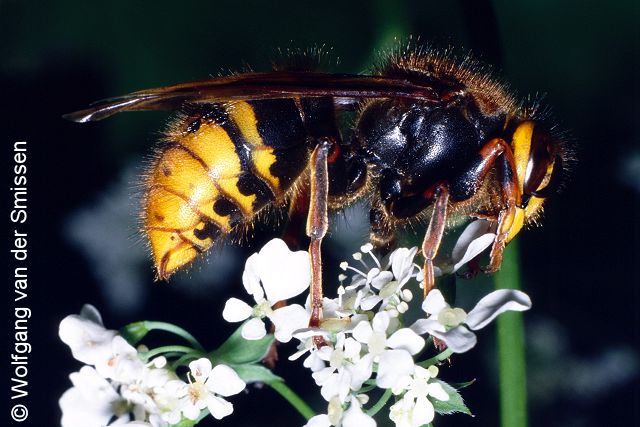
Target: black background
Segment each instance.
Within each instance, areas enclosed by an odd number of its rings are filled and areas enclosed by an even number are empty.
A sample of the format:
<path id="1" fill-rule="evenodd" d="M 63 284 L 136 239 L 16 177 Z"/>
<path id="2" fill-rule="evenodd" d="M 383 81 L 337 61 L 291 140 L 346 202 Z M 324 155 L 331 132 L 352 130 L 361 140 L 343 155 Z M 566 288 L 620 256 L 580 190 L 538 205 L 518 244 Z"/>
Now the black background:
<path id="1" fill-rule="evenodd" d="M 531 425 L 568 426 L 630 425 L 638 422 L 638 390 L 633 385 L 638 376 L 639 226 L 640 172 L 638 62 L 638 4 L 631 1 L 494 1 L 490 10 L 473 1 L 276 2 L 115 1 L 103 2 L 61 1 L 45 2 L 0 0 L 0 92 L 3 188 L 11 187 L 13 141 L 28 140 L 29 242 L 29 306 L 33 311 L 29 333 L 34 348 L 29 361 L 29 426 L 59 425 L 58 398 L 69 385 L 68 374 L 80 367 L 57 337 L 57 325 L 65 315 L 77 312 L 86 301 L 100 308 L 107 326 L 115 329 L 133 320 L 154 319 L 179 323 L 200 337 L 207 347 L 215 348 L 230 330 L 219 315 L 228 295 L 241 295 L 240 276 L 243 259 L 268 239 L 271 226 L 258 227 L 255 239 L 242 247 L 225 248 L 224 278 L 214 260 L 193 272 L 206 285 L 208 272 L 218 276 L 211 286 L 189 285 L 191 275 L 183 274 L 174 284 L 154 283 L 151 265 L 135 232 L 136 199 L 136 179 L 168 114 L 160 113 L 129 113 L 97 124 L 79 125 L 61 120 L 61 114 L 86 106 L 90 101 L 143 88 L 208 77 L 226 69 L 242 70 L 247 64 L 264 71 L 278 47 L 334 46 L 331 56 L 341 58 L 336 71 L 359 72 L 372 62 L 375 50 L 398 36 L 417 35 L 436 46 L 466 47 L 497 68 L 518 94 L 546 92 L 546 101 L 576 144 L 578 161 L 565 192 L 549 201 L 544 226 L 521 234 L 520 243 L 524 286 L 535 306 L 527 315 Z M 498 425 L 498 406 L 492 330 L 481 332 L 479 347 L 441 370 L 443 378 L 454 382 L 477 378 L 477 383 L 462 392 L 476 418 L 457 415 L 435 419 L 438 426 Z M 303 425 L 303 420 L 270 390 L 255 390 L 234 400 L 237 411 L 220 425 Z M 4 347 L 8 356 L 13 342 L 13 269 L 7 269 Z M 277 368 L 300 391 L 312 382 L 307 373 L 285 360 Z M 335 266 L 362 242 L 364 234 L 344 251 L 339 242 L 328 246 L 327 264 Z M 14 225 L 8 221 L 12 195 L 7 189 L 3 249 L 7 258 Z M 324 410 L 319 396 L 307 393 L 315 409 Z M 132 276 L 121 276 L 119 261 L 126 260 Z M 106 289 L 109 278 L 121 284 L 123 292 Z M 78 234 L 92 242 L 92 252 L 78 242 Z M 9 390 L 9 374 L 3 376 L 3 390 Z M 477 286 L 488 286 L 484 277 Z M 1 365 L 10 366 L 6 355 Z"/>

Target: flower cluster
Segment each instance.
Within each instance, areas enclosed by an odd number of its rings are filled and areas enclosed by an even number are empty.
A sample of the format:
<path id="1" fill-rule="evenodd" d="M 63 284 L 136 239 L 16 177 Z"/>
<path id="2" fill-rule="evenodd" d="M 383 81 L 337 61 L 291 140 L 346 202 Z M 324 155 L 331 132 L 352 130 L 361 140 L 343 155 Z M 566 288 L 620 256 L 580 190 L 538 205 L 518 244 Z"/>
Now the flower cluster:
<path id="1" fill-rule="evenodd" d="M 92 305 L 85 305 L 79 315 L 71 315 L 62 320 L 59 329 L 60 339 L 69 346 L 75 358 L 86 365 L 70 376 L 73 386 L 61 396 L 59 403 L 63 413 L 61 423 L 62 427 L 86 427 L 125 423 L 157 427 L 163 427 L 176 424 L 184 417 L 190 420 L 197 420 L 205 408 L 218 420 L 232 413 L 233 405 L 223 398 L 239 393 L 245 388 L 245 384 L 231 368 L 222 364 L 212 367 L 211 361 L 205 358 L 192 361 L 189 365 L 188 382 L 181 380 L 174 371 L 166 367 L 167 361 L 162 355 L 146 362 L 144 356 L 116 331 L 105 329 L 99 313 Z"/>
<path id="2" fill-rule="evenodd" d="M 424 298 L 414 298 L 414 292 L 422 293 L 424 272 L 415 260 L 418 248 L 399 248 L 382 258 L 375 256 L 372 244 L 363 245 L 353 256 L 354 262 L 342 262 L 336 297 L 325 298 L 319 327 L 310 327 L 311 303 L 287 305 L 285 301 L 305 293 L 310 284 L 310 258 L 306 251 L 291 252 L 282 240 L 274 239 L 247 260 L 242 280 L 246 291 L 253 300 L 250 304 L 236 297 L 226 302 L 222 318 L 241 325 L 219 349 L 208 352 L 187 332 L 175 326 L 156 322 L 139 322 L 124 329 L 123 334 L 104 328 L 97 309 L 86 305 L 80 315 L 67 316 L 60 324 L 60 338 L 70 347 L 74 357 L 87 365 L 69 376 L 74 386 L 60 398 L 63 427 L 85 427 L 124 424 L 135 426 L 167 427 L 174 425 L 194 425 L 209 413 L 217 420 L 233 413 L 233 405 L 224 398 L 241 392 L 249 381 L 268 384 L 289 400 L 294 391 L 281 392 L 287 385 L 260 363 L 271 353 L 274 340 L 285 343 L 295 339 L 298 347 L 288 360 L 302 360 L 326 403 L 325 412 L 317 415 L 297 398 L 289 401 L 307 418 L 307 427 L 375 427 L 374 415 L 386 408 L 386 415 L 397 427 L 417 427 L 432 423 L 436 413 L 469 412 L 456 389 L 439 378 L 438 363 L 456 353 L 466 352 L 476 345 L 476 332 L 504 311 L 524 311 L 532 306 L 527 294 L 514 290 L 499 290 L 486 295 L 469 311 L 450 305 L 439 290 L 434 289 Z M 454 273 L 485 250 L 495 239 L 488 222 L 477 220 L 465 229 L 449 256 L 437 269 L 437 275 Z M 194 346 L 166 346 L 151 350 L 132 347 L 153 326 L 176 333 Z M 188 367 L 184 381 L 175 372 L 182 367 Z"/>
<path id="3" fill-rule="evenodd" d="M 228 300 L 223 317 L 230 321 L 240 321 L 251 318 L 244 324 L 242 335 L 249 340 L 264 336 L 265 326 L 261 319 L 268 318 L 274 324 L 276 340 L 287 342 L 293 337 L 299 341 L 298 351 L 288 358 L 294 361 L 306 355 L 303 364 L 312 371 L 312 376 L 327 404 L 327 412 L 309 419 L 308 426 L 373 426 L 372 410 L 366 410 L 372 389 L 384 390 L 383 398 L 395 397 L 395 402 L 389 409 L 389 418 L 399 426 L 420 426 L 431 422 L 435 414 L 435 405 L 448 401 L 455 390 L 447 386 L 448 393 L 437 378 L 438 370 L 434 362 L 423 367 L 416 359 L 427 349 L 427 343 L 436 339 L 451 352 L 463 353 L 477 344 L 474 331 L 485 326 L 499 314 L 508 310 L 525 311 L 531 304 L 527 295 L 519 291 L 500 290 L 487 295 L 468 313 L 461 308 L 451 307 L 438 290 L 432 290 L 422 304 L 423 318 L 407 324 L 409 304 L 413 299 L 412 285 L 417 288 L 423 280 L 422 269 L 414 261 L 418 249 L 399 248 L 383 259 L 376 258 L 369 243 L 352 256 L 359 265 L 355 266 L 343 261 L 341 268 L 353 275 L 340 274 L 337 298 L 325 298 L 322 321 L 319 328 L 307 328 L 311 310 L 307 301 L 306 307 L 295 305 L 273 309 L 275 302 L 301 294 L 309 286 L 308 259 L 305 252 L 290 252 L 282 240 L 274 240 L 249 259 L 243 278 L 246 290 L 254 297 L 257 305 L 252 307 L 235 299 Z M 495 235 L 489 232 L 484 221 L 477 221 L 468 226 L 456 244 L 448 262 L 439 269 L 439 274 L 455 272 L 489 246 Z M 303 267 L 295 274 L 291 274 L 294 256 Z M 321 337 L 326 344 L 317 349 L 315 337 Z M 293 315 L 284 315 L 284 310 L 290 310 Z M 260 321 L 259 329 L 251 325 Z"/>

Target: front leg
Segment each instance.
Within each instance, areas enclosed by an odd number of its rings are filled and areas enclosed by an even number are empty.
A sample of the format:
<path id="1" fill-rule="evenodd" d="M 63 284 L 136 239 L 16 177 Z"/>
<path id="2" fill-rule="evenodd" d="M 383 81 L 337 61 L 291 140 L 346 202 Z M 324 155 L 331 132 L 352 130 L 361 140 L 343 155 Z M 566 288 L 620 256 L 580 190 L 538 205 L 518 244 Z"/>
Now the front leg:
<path id="1" fill-rule="evenodd" d="M 510 147 L 506 145 L 500 158 L 500 170 L 502 193 L 504 205 L 499 214 L 496 235 L 490 254 L 490 264 L 485 268 L 485 272 L 490 273 L 498 271 L 502 262 L 504 249 L 507 243 L 512 237 L 512 230 L 515 226 L 521 229 L 524 218 L 524 211 L 519 207 L 521 202 L 521 192 L 519 188 L 516 172 L 514 156 Z"/>

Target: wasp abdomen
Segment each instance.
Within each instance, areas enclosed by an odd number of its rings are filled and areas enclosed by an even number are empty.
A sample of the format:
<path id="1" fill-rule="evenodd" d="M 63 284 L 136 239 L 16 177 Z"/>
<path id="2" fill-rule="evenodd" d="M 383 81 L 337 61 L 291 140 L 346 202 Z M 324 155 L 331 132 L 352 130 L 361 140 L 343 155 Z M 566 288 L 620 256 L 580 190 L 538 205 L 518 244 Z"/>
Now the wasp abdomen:
<path id="1" fill-rule="evenodd" d="M 178 268 L 190 262 L 200 253 L 210 248 L 219 236 L 230 232 L 239 225 L 251 222 L 258 211 L 271 203 L 282 201 L 306 166 L 309 156 L 303 120 L 293 99 L 201 105 L 197 107 L 197 114 L 179 119 L 168 133 L 168 142 L 162 149 L 151 168 L 146 197 L 145 226 L 160 277 L 165 278 Z"/>

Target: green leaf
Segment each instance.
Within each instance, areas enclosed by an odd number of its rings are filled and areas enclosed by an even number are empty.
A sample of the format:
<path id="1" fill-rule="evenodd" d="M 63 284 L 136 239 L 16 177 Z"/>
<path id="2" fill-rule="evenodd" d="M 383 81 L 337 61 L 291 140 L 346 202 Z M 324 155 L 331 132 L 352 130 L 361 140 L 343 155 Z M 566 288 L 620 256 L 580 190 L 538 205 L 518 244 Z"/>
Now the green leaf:
<path id="1" fill-rule="evenodd" d="M 273 335 L 267 335 L 263 338 L 259 340 L 246 340 L 241 335 L 241 326 L 216 350 L 211 353 L 211 357 L 217 362 L 232 365 L 242 365 L 256 363 L 264 358 L 274 340 Z"/>
<path id="2" fill-rule="evenodd" d="M 472 416 L 471 412 L 465 404 L 461 396 L 455 388 L 444 382 L 439 380 L 436 380 L 443 388 L 449 396 L 449 401 L 442 401 L 435 399 L 432 400 L 435 410 L 438 414 L 445 415 L 458 412 Z"/>
<path id="3" fill-rule="evenodd" d="M 262 365 L 254 364 L 246 364 L 242 365 L 234 366 L 234 369 L 239 376 L 244 381 L 248 383 L 259 382 L 269 384 L 271 384 L 278 381 L 282 382 L 284 380 L 282 378 L 274 374 L 268 369 Z"/>
<path id="4" fill-rule="evenodd" d="M 195 426 L 196 422 L 185 418 L 184 417 L 181 421 L 176 424 L 172 424 L 171 427 L 191 427 Z"/>

